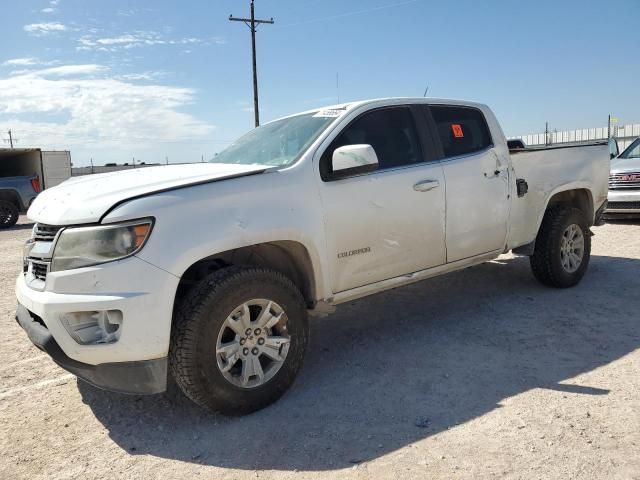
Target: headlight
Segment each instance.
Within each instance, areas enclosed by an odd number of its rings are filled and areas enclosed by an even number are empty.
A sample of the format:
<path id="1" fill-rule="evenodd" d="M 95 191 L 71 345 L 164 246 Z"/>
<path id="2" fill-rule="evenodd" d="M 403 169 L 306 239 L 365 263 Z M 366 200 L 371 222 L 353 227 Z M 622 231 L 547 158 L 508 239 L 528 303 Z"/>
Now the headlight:
<path id="1" fill-rule="evenodd" d="M 153 224 L 150 218 L 126 223 L 91 227 L 85 227 L 69 228 L 62 231 L 56 244 L 51 267 L 51 271 L 58 271 L 84 267 L 121 259 L 134 254 L 142 248 L 150 233 Z"/>

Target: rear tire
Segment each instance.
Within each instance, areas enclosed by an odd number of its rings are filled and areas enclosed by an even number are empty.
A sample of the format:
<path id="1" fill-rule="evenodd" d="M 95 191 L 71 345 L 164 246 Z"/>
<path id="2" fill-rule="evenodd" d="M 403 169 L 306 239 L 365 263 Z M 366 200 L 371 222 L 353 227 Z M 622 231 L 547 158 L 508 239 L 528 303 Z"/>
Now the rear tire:
<path id="1" fill-rule="evenodd" d="M 17 206 L 11 202 L 4 200 L 0 200 L 0 229 L 13 227 L 17 222 L 19 218 L 19 210 Z"/>
<path id="2" fill-rule="evenodd" d="M 547 286 L 558 288 L 566 288 L 574 286 L 579 283 L 587 270 L 590 258 L 591 242 L 591 235 L 586 218 L 581 210 L 566 206 L 555 206 L 548 209 L 545 214 L 536 240 L 534 254 L 529 258 L 532 271 L 537 280 Z"/>
<path id="3" fill-rule="evenodd" d="M 205 278 L 185 297 L 175 311 L 170 351 L 170 370 L 178 386 L 186 396 L 208 411 L 231 415 L 243 415 L 264 408 L 281 397 L 293 382 L 302 365 L 309 336 L 307 310 L 301 293 L 289 279 L 280 273 L 264 268 L 235 266 L 216 271 Z"/>

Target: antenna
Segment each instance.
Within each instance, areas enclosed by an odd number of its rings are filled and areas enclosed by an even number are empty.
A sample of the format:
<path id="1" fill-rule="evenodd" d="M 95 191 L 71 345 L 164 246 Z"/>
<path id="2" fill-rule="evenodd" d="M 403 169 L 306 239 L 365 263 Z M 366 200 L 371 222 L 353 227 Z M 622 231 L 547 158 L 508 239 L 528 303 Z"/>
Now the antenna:
<path id="1" fill-rule="evenodd" d="M 430 87 L 428 84 L 427 86 L 424 93 L 423 97 L 426 97 Z"/>

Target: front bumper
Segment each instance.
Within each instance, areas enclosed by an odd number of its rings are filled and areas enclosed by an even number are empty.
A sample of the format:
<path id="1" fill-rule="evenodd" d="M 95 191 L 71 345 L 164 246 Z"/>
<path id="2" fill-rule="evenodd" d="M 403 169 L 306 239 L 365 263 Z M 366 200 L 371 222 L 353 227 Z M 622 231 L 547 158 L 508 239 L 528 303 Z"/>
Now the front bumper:
<path id="1" fill-rule="evenodd" d="M 608 196 L 608 201 L 609 203 L 606 211 L 606 215 L 615 214 L 619 214 L 636 215 L 640 214 L 640 190 L 610 190 Z"/>
<path id="2" fill-rule="evenodd" d="M 16 319 L 34 345 L 46 353 L 60 366 L 80 378 L 97 387 L 116 392 L 130 394 L 154 394 L 166 391 L 167 375 L 167 358 L 129 362 L 107 363 L 96 365 L 85 364 L 72 359 L 65 354 L 43 323 L 22 305 L 18 304 L 16 312 Z"/>
<path id="3" fill-rule="evenodd" d="M 35 345 L 47 353 L 61 366 L 98 387 L 125 393 L 158 393 L 166 389 L 166 367 L 170 336 L 173 302 L 180 279 L 134 256 L 123 260 L 97 266 L 58 272 L 49 272 L 40 291 L 28 286 L 25 275 L 19 275 L 15 285 L 18 304 L 17 319 Z M 117 340 L 111 343 L 80 344 L 72 337 L 61 321 L 66 314 L 77 312 L 110 311 L 117 310 L 122 313 L 121 331 Z"/>

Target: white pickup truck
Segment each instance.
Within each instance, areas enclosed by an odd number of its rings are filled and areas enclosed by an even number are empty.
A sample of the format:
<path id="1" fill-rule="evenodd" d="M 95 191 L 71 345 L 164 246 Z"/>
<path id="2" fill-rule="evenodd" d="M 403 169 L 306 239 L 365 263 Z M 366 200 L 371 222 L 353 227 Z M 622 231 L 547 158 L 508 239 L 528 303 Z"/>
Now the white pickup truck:
<path id="1" fill-rule="evenodd" d="M 17 319 L 32 341 L 66 369 L 96 386 L 125 393 L 146 394 L 164 392 L 169 374 L 188 397 L 206 409 L 232 415 L 248 413 L 272 403 L 287 390 L 301 367 L 308 340 L 308 316 L 332 313 L 334 305 L 490 260 L 510 250 L 530 256 L 533 273 L 544 285 L 567 288 L 581 281 L 590 259 L 591 225 L 598 224 L 607 200 L 609 157 L 607 144 L 569 148 L 527 149 L 510 154 L 503 131 L 488 106 L 453 100 L 396 98 L 351 103 L 289 116 L 249 132 L 208 164 L 165 166 L 75 178 L 40 194 L 27 214 L 36 222 L 24 253 L 24 272 L 16 279 Z"/>

